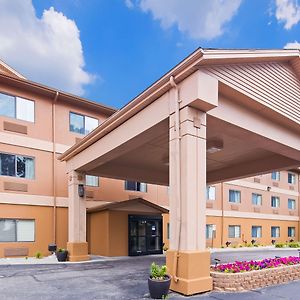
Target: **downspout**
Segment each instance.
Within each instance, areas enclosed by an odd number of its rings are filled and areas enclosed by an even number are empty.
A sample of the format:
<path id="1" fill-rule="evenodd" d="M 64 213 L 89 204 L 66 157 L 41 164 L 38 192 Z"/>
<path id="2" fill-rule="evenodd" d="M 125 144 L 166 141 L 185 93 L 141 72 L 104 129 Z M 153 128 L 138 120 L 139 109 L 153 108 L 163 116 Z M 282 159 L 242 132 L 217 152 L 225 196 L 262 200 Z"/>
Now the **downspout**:
<path id="1" fill-rule="evenodd" d="M 182 212 L 181 189 L 181 159 L 180 161 L 181 155 L 181 145 L 180 122 L 180 105 L 179 92 L 177 84 L 175 83 L 174 76 L 170 76 L 170 83 L 175 90 L 175 133 L 176 151 L 177 155 L 176 156 L 176 182 L 177 194 L 176 192 L 177 197 L 177 222 L 176 227 L 178 227 L 178 233 L 176 251 L 174 258 L 173 264 L 174 278 L 173 278 L 176 283 L 179 279 L 177 275 L 177 270 L 179 254 L 180 246 L 181 230 L 182 216 Z"/>
<path id="2" fill-rule="evenodd" d="M 57 213 L 57 207 L 56 186 L 56 104 L 59 93 L 57 90 L 52 104 L 52 133 L 53 153 L 53 161 L 52 165 L 53 179 L 53 243 L 56 244 L 56 233 Z"/>
<path id="3" fill-rule="evenodd" d="M 221 246 L 223 246 L 224 238 L 224 185 L 222 181 L 221 186 L 221 215 L 222 213 L 221 218 Z"/>

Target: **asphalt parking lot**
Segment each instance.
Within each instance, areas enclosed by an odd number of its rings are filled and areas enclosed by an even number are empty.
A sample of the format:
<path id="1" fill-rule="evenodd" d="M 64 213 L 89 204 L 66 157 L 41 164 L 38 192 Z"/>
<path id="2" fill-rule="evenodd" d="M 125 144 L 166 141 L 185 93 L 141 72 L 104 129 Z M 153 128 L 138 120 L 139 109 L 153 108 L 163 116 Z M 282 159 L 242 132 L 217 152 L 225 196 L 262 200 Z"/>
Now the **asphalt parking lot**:
<path id="1" fill-rule="evenodd" d="M 81 264 L 34 265 L 6 265 L 0 266 L 0 299 L 63 299 L 114 299 L 149 299 L 148 292 L 147 281 L 149 265 L 153 261 L 160 263 L 164 263 L 166 259 L 162 256 L 146 256 L 142 257 L 132 257 Z M 239 293 L 227 293 L 213 292 L 187 298 L 194 299 L 210 300 L 237 299 L 245 300 L 255 298 L 256 300 L 269 299 L 300 299 L 300 281 L 296 281 L 287 284 L 270 287 L 254 291 Z M 185 297 L 171 292 L 168 299 L 185 299 Z"/>

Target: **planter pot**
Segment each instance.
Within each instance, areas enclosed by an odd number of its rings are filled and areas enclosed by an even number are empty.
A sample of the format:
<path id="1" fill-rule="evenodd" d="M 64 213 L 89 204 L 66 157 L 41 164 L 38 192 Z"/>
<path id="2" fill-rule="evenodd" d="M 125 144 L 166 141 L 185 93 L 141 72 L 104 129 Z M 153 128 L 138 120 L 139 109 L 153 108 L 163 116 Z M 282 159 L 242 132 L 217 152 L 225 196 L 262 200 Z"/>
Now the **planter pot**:
<path id="1" fill-rule="evenodd" d="M 170 286 L 171 281 L 171 277 L 167 275 L 165 280 L 156 280 L 149 278 L 148 279 L 148 284 L 150 295 L 151 298 L 156 299 L 162 299 L 162 298 L 167 296 Z"/>
<path id="2" fill-rule="evenodd" d="M 59 262 L 63 262 L 67 260 L 68 255 L 68 251 L 57 251 L 56 254 L 57 259 Z"/>

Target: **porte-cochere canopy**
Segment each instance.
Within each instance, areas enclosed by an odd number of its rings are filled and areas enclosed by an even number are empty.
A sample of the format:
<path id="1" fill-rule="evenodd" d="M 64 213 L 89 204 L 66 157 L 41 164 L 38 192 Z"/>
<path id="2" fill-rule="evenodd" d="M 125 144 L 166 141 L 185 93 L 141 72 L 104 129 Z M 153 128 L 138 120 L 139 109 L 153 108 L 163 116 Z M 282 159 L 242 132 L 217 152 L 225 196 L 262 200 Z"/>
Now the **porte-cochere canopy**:
<path id="1" fill-rule="evenodd" d="M 79 173 L 122 179 L 128 179 L 170 186 L 170 250 L 167 255 L 167 262 L 169 270 L 173 276 L 171 288 L 187 295 L 211 289 L 211 279 L 209 275 L 209 254 L 205 249 L 205 184 L 235 179 L 287 168 L 298 168 L 300 164 L 300 59 L 298 50 L 220 50 L 199 48 L 193 53 L 120 110 L 113 115 L 77 144 L 72 147 L 62 155 L 61 159 L 67 162 L 67 169 L 70 175 L 69 196 L 69 237 L 71 256 L 75 244 L 85 243 L 85 213 L 80 214 L 85 208 L 78 198 L 76 191 Z M 195 270 L 195 266 L 200 263 L 202 267 Z"/>

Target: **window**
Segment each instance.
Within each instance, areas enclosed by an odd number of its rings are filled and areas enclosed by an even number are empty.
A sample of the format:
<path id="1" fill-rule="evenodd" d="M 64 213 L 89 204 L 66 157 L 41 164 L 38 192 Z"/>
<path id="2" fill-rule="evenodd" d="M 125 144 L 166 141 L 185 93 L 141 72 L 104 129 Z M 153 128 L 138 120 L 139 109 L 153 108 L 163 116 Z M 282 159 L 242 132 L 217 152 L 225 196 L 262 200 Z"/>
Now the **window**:
<path id="1" fill-rule="evenodd" d="M 0 175 L 5 176 L 19 177 L 20 178 L 34 179 L 35 168 L 34 163 L 34 158 L 18 155 L 2 153 L 0 153 Z"/>
<path id="2" fill-rule="evenodd" d="M 216 190 L 215 186 L 207 186 L 206 193 L 207 191 L 207 200 L 215 200 L 216 198 Z"/>
<path id="3" fill-rule="evenodd" d="M 99 178 L 98 176 L 86 175 L 85 178 L 86 186 L 98 187 L 99 185 Z"/>
<path id="4" fill-rule="evenodd" d="M 127 190 L 134 191 L 147 192 L 147 185 L 148 184 L 139 182 L 133 181 L 125 181 L 125 189 Z"/>
<path id="5" fill-rule="evenodd" d="M 280 227 L 278 226 L 272 226 L 271 229 L 271 237 L 276 238 L 280 237 Z"/>
<path id="6" fill-rule="evenodd" d="M 280 206 L 280 198 L 276 196 L 272 196 L 271 199 L 271 207 L 275 208 L 279 208 Z"/>
<path id="7" fill-rule="evenodd" d="M 216 225 L 210 224 L 206 224 L 206 239 L 212 239 L 213 237 L 214 232 L 213 234 L 214 227 Z"/>
<path id="8" fill-rule="evenodd" d="M 271 174 L 271 179 L 274 180 L 279 181 L 280 179 L 280 172 L 278 171 L 273 171 Z"/>
<path id="9" fill-rule="evenodd" d="M 257 205 L 261 206 L 262 204 L 262 196 L 261 194 L 253 193 L 252 194 L 252 203 L 253 205 Z"/>
<path id="10" fill-rule="evenodd" d="M 291 173 L 288 173 L 288 183 L 291 184 L 295 184 L 296 182 L 296 178 L 295 174 Z"/>
<path id="11" fill-rule="evenodd" d="M 35 221 L 33 220 L 27 220 L 5 219 L 0 219 L 0 242 L 33 242 L 35 239 Z"/>
<path id="12" fill-rule="evenodd" d="M 261 238 L 262 236 L 262 226 L 252 226 L 252 237 L 255 238 Z"/>
<path id="13" fill-rule="evenodd" d="M 229 190 L 229 202 L 236 203 L 240 203 L 241 201 L 241 192 L 236 190 Z"/>
<path id="14" fill-rule="evenodd" d="M 297 209 L 296 208 L 296 201 L 293 199 L 288 199 L 288 209 L 293 210 Z"/>
<path id="15" fill-rule="evenodd" d="M 295 227 L 288 227 L 288 237 L 295 237 Z"/>
<path id="16" fill-rule="evenodd" d="M 70 131 L 73 132 L 81 134 L 88 134 L 98 126 L 98 120 L 94 118 L 75 113 L 71 112 L 70 113 Z"/>
<path id="17" fill-rule="evenodd" d="M 0 115 L 4 116 L 18 119 L 31 122 L 34 122 L 34 101 L 29 100 L 18 97 L 7 95 L 0 93 Z"/>
<path id="18" fill-rule="evenodd" d="M 241 234 L 241 227 L 238 225 L 229 225 L 228 228 L 228 234 L 229 238 L 240 238 Z"/>

